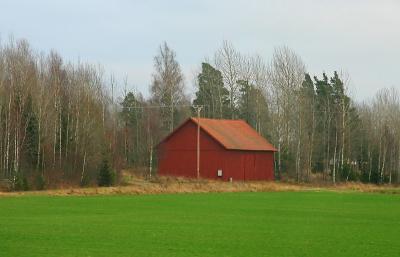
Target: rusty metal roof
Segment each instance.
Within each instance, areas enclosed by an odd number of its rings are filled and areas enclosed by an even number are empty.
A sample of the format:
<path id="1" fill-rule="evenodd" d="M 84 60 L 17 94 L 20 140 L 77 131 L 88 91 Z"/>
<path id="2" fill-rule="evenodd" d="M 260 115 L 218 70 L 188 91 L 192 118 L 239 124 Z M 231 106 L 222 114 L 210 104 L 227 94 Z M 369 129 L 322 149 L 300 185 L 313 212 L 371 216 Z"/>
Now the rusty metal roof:
<path id="1" fill-rule="evenodd" d="M 190 120 L 197 124 L 199 123 L 201 128 L 212 137 L 221 144 L 227 149 L 236 150 L 270 151 L 277 151 L 277 149 L 263 137 L 254 130 L 249 124 L 242 120 L 224 120 L 220 119 L 194 118 L 190 118 Z"/>

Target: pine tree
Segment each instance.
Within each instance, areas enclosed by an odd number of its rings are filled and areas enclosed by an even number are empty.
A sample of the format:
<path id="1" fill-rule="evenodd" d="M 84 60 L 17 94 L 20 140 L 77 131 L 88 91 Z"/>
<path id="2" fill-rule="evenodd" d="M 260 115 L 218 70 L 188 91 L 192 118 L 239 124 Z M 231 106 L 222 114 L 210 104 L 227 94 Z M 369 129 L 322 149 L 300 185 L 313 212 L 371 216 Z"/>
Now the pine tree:
<path id="1" fill-rule="evenodd" d="M 196 93 L 196 97 L 193 102 L 194 105 L 204 105 L 204 116 L 208 118 L 224 118 L 229 116 L 229 94 L 228 90 L 224 87 L 223 80 L 221 72 L 216 69 L 207 63 L 202 63 L 202 72 L 198 76 L 198 90 Z"/>
<path id="2" fill-rule="evenodd" d="M 135 164 L 139 161 L 140 157 L 139 140 L 141 130 L 140 123 L 143 118 L 143 102 L 140 95 L 136 96 L 133 92 L 128 92 L 124 98 L 121 104 L 122 108 L 120 115 L 124 124 L 124 152 L 126 161 L 128 165 Z"/>
<path id="3" fill-rule="evenodd" d="M 26 123 L 27 124 L 26 129 L 25 149 L 26 155 L 27 158 L 32 165 L 37 163 L 36 162 L 38 141 L 38 121 L 36 117 L 36 115 L 33 110 L 32 98 L 29 94 L 23 115 Z"/>
<path id="4" fill-rule="evenodd" d="M 266 99 L 261 89 L 250 83 L 246 80 L 240 80 L 236 82 L 239 86 L 239 94 L 238 101 L 237 112 L 240 118 L 244 120 L 259 132 L 259 133 L 264 134 L 264 131 L 261 131 L 261 118 L 262 116 L 266 117 L 268 115 Z"/>

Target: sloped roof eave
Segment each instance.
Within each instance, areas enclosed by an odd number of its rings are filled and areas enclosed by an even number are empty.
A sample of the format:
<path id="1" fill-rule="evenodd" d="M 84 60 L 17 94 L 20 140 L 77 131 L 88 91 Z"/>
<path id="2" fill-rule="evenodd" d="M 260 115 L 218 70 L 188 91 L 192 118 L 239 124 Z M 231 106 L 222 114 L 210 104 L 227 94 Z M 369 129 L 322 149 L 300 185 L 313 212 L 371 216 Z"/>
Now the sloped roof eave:
<path id="1" fill-rule="evenodd" d="M 200 127 L 211 137 L 222 145 L 225 149 L 230 150 L 255 151 L 262 151 L 277 152 L 277 149 L 271 144 L 263 137 L 256 132 L 249 124 L 242 120 L 224 120 L 210 119 L 200 118 Z M 212 132 L 213 128 L 221 126 L 222 132 L 213 131 Z M 206 126 L 207 122 L 217 123 L 217 126 Z M 196 125 L 198 118 L 192 117 L 191 119 Z M 238 130 L 243 130 L 242 133 L 238 133 Z M 234 138 L 235 143 L 230 142 Z M 235 127 L 239 127 L 237 131 Z M 248 140 L 251 136 L 252 140 Z M 235 123 L 236 126 L 231 125 Z M 256 141 L 258 143 L 253 143 Z"/>
<path id="2" fill-rule="evenodd" d="M 277 152 L 277 149 L 264 138 L 260 135 L 243 120 L 224 120 L 200 118 L 200 126 L 201 130 L 208 134 L 208 135 L 226 150 L 239 151 L 252 151 L 273 152 Z M 190 121 L 197 125 L 198 123 L 198 118 L 190 117 L 158 143 L 155 147 L 157 148 L 175 134 Z M 237 129 L 243 131 L 240 134 Z"/>

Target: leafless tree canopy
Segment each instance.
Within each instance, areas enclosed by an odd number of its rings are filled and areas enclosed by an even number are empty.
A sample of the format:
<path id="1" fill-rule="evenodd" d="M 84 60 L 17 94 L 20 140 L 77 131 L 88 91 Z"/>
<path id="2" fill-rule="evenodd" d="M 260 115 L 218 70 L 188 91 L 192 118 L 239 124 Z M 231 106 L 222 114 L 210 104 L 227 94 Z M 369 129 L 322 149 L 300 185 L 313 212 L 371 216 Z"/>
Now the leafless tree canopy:
<path id="1" fill-rule="evenodd" d="M 102 69 L 90 64 L 65 62 L 61 56 L 53 51 L 46 55 L 33 51 L 26 40 L 11 40 L 0 46 L 0 179 L 7 179 L 15 185 L 38 188 L 37 180 L 50 187 L 62 184 L 89 184 L 96 180 L 100 164 L 106 158 L 117 172 L 125 167 L 132 167 L 147 174 L 156 174 L 156 158 L 154 147 L 161 139 L 195 111 L 190 104 L 203 105 L 202 116 L 214 118 L 244 119 L 278 148 L 275 169 L 277 178 L 299 181 L 309 181 L 315 179 L 335 182 L 352 180 L 377 183 L 400 183 L 400 95 L 396 89 L 383 89 L 370 101 L 355 103 L 349 94 L 350 76 L 343 72 L 309 75 L 300 56 L 286 46 L 274 48 L 271 60 L 266 60 L 257 54 L 251 55 L 240 53 L 229 41 L 224 41 L 213 57 L 202 63 L 201 70 L 196 76 L 196 93 L 191 100 L 186 91 L 184 77 L 175 52 L 164 41 L 154 56 L 154 70 L 150 87 L 150 97 L 146 99 L 140 92 L 130 90 L 126 79 L 124 94 L 118 97 L 114 92 L 118 83 L 114 77 L 105 78 Z"/>
<path id="2" fill-rule="evenodd" d="M 184 86 L 184 81 L 180 66 L 176 59 L 176 55 L 174 51 L 170 49 L 166 42 L 165 42 L 160 46 L 158 55 L 154 59 L 154 67 L 155 71 L 153 74 L 153 81 L 151 87 L 152 100 L 157 104 L 167 107 L 162 109 L 162 118 L 166 128 L 171 132 L 177 123 L 177 120 L 175 116 L 176 108 L 185 103 Z"/>

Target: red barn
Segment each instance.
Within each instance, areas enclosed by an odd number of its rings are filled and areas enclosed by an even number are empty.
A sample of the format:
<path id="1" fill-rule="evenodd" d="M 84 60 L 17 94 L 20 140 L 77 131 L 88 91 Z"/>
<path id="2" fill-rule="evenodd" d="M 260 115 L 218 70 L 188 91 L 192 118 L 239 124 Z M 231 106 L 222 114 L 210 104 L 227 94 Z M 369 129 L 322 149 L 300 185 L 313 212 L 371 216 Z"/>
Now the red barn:
<path id="1" fill-rule="evenodd" d="M 243 120 L 223 120 L 199 118 L 190 118 L 167 136 L 158 146 L 158 174 L 168 176 L 197 177 L 197 162 L 199 159 L 199 173 L 200 177 L 209 179 L 236 180 L 274 180 L 274 153 L 276 150 L 267 140 L 260 135 Z M 199 152 L 197 149 L 199 141 Z"/>

